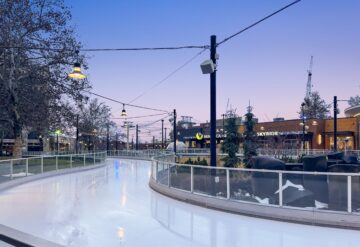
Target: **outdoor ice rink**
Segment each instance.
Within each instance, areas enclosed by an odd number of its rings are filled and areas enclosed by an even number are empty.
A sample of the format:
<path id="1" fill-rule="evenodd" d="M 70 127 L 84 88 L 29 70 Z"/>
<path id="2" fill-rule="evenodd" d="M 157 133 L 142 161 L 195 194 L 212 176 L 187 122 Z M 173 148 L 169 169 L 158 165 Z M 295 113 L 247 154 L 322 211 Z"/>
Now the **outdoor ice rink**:
<path id="1" fill-rule="evenodd" d="M 0 193 L 0 223 L 51 241 L 68 246 L 187 246 L 200 246 L 283 247 L 320 247 L 324 246 L 339 247 L 359 247 L 360 231 L 309 226 L 259 219 L 211 210 L 177 201 L 163 196 L 151 190 L 148 185 L 150 173 L 150 163 L 145 161 L 119 160 L 109 159 L 107 167 L 44 179 L 22 185 Z"/>

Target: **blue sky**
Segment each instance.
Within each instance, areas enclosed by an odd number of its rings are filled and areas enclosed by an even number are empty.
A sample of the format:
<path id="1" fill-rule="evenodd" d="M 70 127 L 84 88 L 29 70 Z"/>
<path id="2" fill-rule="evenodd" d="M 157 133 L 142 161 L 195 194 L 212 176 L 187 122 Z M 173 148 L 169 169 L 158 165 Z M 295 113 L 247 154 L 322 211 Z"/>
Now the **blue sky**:
<path id="1" fill-rule="evenodd" d="M 359 93 L 360 85 L 360 48 L 359 20 L 360 1 L 354 0 L 343 1 L 331 0 L 303 0 L 298 4 L 231 40 L 217 49 L 220 56 L 217 77 L 217 114 L 219 118 L 225 110 L 228 98 L 239 115 L 243 115 L 250 99 L 256 116 L 262 121 L 268 121 L 275 117 L 298 118 L 297 112 L 305 93 L 310 56 L 314 55 L 313 78 L 314 90 L 319 91 L 321 95 L 329 104 L 335 94 L 340 99 L 346 99 Z M 217 35 L 218 41 L 291 2 L 286 0 L 228 0 L 220 1 L 208 0 L 160 1 L 131 0 L 83 1 L 66 1 L 71 8 L 75 27 L 79 38 L 87 48 L 110 48 L 194 45 L 207 45 L 212 34 Z M 197 49 L 176 51 L 88 53 L 90 67 L 87 72 L 93 86 L 94 91 L 122 101 L 128 102 L 163 78 L 197 53 Z M 189 115 L 200 121 L 209 120 L 209 75 L 202 75 L 199 64 L 210 56 L 205 52 L 172 77 L 133 103 L 169 110 L 176 108 L 179 116 Z M 128 108 L 128 113 L 133 116 L 152 113 Z M 113 108 L 113 116 L 119 116 L 122 106 L 109 103 Z M 346 107 L 346 103 L 340 103 L 341 111 Z"/>

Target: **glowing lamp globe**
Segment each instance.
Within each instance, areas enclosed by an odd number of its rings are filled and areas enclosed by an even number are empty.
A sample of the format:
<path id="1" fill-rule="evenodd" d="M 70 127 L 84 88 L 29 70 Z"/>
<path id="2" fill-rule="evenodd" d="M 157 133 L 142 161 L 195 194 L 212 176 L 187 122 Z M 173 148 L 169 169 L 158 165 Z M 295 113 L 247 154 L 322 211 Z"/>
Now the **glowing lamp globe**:
<path id="1" fill-rule="evenodd" d="M 77 79 L 85 79 L 86 77 L 81 71 L 81 67 L 80 63 L 75 63 L 73 68 L 73 72 L 68 75 L 70 78 Z"/>

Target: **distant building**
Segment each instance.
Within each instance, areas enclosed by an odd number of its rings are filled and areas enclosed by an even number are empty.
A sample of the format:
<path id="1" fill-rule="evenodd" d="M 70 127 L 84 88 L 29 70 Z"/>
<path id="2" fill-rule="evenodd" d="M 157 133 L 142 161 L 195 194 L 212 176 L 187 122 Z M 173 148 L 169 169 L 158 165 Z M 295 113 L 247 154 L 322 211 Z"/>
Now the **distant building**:
<path id="1" fill-rule="evenodd" d="M 333 135 L 333 119 L 305 119 L 305 131 L 303 134 L 302 119 L 286 120 L 282 118 L 277 118 L 270 122 L 259 122 L 254 126 L 258 136 L 258 144 L 259 148 L 292 149 L 301 149 L 303 138 L 305 141 L 305 147 L 308 149 L 333 149 L 334 142 Z M 352 116 L 344 118 L 338 118 L 337 123 L 337 140 L 338 150 L 345 150 L 345 144 L 347 149 L 359 149 L 360 137 L 359 138 L 360 124 L 360 116 L 353 117 Z M 189 148 L 204 148 L 210 146 L 210 123 L 203 123 L 186 129 L 180 129 L 178 132 L 178 139 L 186 144 Z M 226 135 L 223 128 L 223 119 L 217 120 L 217 144 L 221 144 Z M 237 121 L 239 133 L 244 133 L 244 125 L 239 117 Z M 203 139 L 197 137 L 198 132 Z"/>

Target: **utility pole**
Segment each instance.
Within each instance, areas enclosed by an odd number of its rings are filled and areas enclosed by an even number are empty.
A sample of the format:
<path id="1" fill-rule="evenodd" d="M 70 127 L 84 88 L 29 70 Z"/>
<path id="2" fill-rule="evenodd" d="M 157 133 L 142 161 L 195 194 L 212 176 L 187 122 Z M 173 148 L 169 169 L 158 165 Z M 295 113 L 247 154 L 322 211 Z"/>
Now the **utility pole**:
<path id="1" fill-rule="evenodd" d="M 163 128 L 165 129 L 164 136 L 164 146 L 166 149 L 166 143 L 167 145 L 166 141 L 167 143 L 167 128 Z"/>
<path id="2" fill-rule="evenodd" d="M 0 156 L 4 155 L 3 154 L 3 147 L 4 135 L 4 131 L 2 128 L 2 133 L 0 145 Z M 43 149 L 44 151 L 44 148 Z"/>
<path id="3" fill-rule="evenodd" d="M 115 148 L 117 152 L 118 149 L 118 134 L 116 131 L 116 139 Z"/>
<path id="4" fill-rule="evenodd" d="M 109 123 L 107 123 L 107 138 L 106 149 L 108 153 L 110 145 L 110 141 L 109 138 L 110 140 L 109 135 Z"/>
<path id="5" fill-rule="evenodd" d="M 173 139 L 174 141 L 173 150 L 176 155 L 176 143 L 177 137 L 176 122 L 176 109 L 174 109 L 173 112 Z"/>
<path id="6" fill-rule="evenodd" d="M 57 146 L 56 149 L 58 155 L 59 153 L 59 134 L 56 135 L 57 141 L 56 140 L 57 144 Z"/>
<path id="7" fill-rule="evenodd" d="M 162 128 L 161 137 L 162 135 L 161 140 L 162 140 L 161 145 L 161 149 L 165 148 L 164 147 L 164 138 L 163 134 L 164 130 L 164 120 L 163 119 L 161 120 L 162 124 Z"/>
<path id="8" fill-rule="evenodd" d="M 216 67 L 214 71 L 214 72 L 210 74 L 210 163 L 212 167 L 216 167 Z M 214 64 L 215 66 L 216 64 L 216 36 L 212 34 L 211 38 L 210 53 L 210 58 Z"/>
<path id="9" fill-rule="evenodd" d="M 78 146 L 79 134 L 79 116 L 77 113 L 76 120 L 76 137 L 75 150 L 77 154 L 78 152 L 78 148 L 79 144 Z"/>
<path id="10" fill-rule="evenodd" d="M 155 136 L 153 136 L 153 149 L 155 149 Z"/>
<path id="11" fill-rule="evenodd" d="M 139 147 L 138 146 L 138 123 L 136 126 L 136 149 L 137 151 Z"/>
<path id="12" fill-rule="evenodd" d="M 129 126 L 130 122 L 126 122 L 127 132 L 127 140 L 126 149 L 129 150 Z"/>
<path id="13" fill-rule="evenodd" d="M 336 153 L 337 149 L 337 112 L 338 114 L 337 109 L 337 96 L 334 96 L 333 104 L 334 108 L 333 111 L 334 109 L 334 125 L 333 123 L 334 127 L 333 133 L 334 143 L 334 150 Z"/>
<path id="14" fill-rule="evenodd" d="M 302 146 L 304 152 L 305 150 L 305 146 L 306 148 L 305 141 L 305 120 L 304 109 L 305 103 L 303 103 L 301 104 L 302 116 Z"/>
<path id="15" fill-rule="evenodd" d="M 223 140 L 225 137 L 225 114 L 222 114 L 223 119 L 223 123 L 222 126 L 223 124 L 222 128 L 223 132 L 222 130 Z"/>

